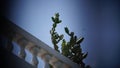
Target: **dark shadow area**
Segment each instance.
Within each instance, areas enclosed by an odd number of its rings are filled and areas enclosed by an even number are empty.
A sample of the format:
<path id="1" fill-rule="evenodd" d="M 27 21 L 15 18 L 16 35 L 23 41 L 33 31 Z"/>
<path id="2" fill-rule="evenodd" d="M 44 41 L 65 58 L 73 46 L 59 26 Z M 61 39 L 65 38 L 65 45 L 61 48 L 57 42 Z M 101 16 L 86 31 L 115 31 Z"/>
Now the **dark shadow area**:
<path id="1" fill-rule="evenodd" d="M 10 3 L 14 0 L 0 0 L 0 15 L 4 15 L 9 12 L 10 7 Z"/>
<path id="2" fill-rule="evenodd" d="M 21 59 L 15 55 L 10 52 L 9 52 L 6 50 L 2 48 L 0 48 L 0 68 L 36 68 L 34 67 L 30 64 L 24 60 Z"/>
<path id="3" fill-rule="evenodd" d="M 9 28 L 11 29 L 6 29 L 8 28 L 10 24 L 7 23 L 13 23 L 7 19 L 3 17 L 0 17 L 0 24 L 1 22 L 0 27 L 1 27 L 0 30 L 0 68 L 36 68 L 34 67 L 30 64 L 24 60 L 15 55 L 8 49 L 7 48 L 8 44 L 11 48 L 12 44 L 12 42 L 10 43 L 7 42 L 11 39 L 8 40 L 6 37 L 6 35 L 9 39 L 11 35 L 11 38 L 14 34 L 11 32 L 10 31 L 15 28 L 11 27 Z M 9 31 L 9 35 L 8 33 Z"/>

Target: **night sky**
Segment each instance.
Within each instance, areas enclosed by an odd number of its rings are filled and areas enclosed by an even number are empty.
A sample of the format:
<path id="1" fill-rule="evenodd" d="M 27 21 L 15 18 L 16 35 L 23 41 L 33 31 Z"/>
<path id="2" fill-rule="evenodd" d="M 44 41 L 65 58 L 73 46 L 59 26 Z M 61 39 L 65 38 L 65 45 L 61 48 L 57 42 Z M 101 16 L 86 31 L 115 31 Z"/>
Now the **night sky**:
<path id="1" fill-rule="evenodd" d="M 0 10 L 2 10 L 1 14 L 16 24 L 30 33 L 41 40 L 47 44 L 51 47 L 53 47 L 52 43 L 51 42 L 49 30 L 50 30 L 52 26 L 52 22 L 51 18 L 55 13 L 59 12 L 62 23 L 58 25 L 57 30 L 57 32 L 61 34 L 65 34 L 65 37 L 67 40 L 69 39 L 67 35 L 66 35 L 63 28 L 67 26 L 70 30 L 71 31 L 75 32 L 75 36 L 76 35 L 79 37 L 83 37 L 85 38 L 81 45 L 83 50 L 83 52 L 88 52 L 88 56 L 85 60 L 84 62 L 87 64 L 91 65 L 92 68 L 120 68 L 120 51 L 119 53 L 120 47 L 120 4 L 119 0 L 10 0 L 12 1 L 2 0 L 5 2 L 1 2 L 1 6 Z M 14 53 L 18 52 L 16 51 L 18 50 L 14 50 Z"/>

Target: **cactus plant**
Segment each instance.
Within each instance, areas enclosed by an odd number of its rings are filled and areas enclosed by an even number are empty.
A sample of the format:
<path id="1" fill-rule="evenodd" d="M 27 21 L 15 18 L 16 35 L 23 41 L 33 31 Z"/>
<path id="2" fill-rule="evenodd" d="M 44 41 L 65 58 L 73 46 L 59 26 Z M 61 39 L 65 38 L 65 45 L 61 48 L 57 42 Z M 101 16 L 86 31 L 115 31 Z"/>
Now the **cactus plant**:
<path id="1" fill-rule="evenodd" d="M 58 49 L 58 43 L 61 42 L 59 41 L 63 39 L 63 35 L 64 34 L 60 35 L 55 31 L 58 24 L 61 23 L 61 20 L 59 20 L 59 13 L 56 13 L 54 17 L 52 17 L 52 21 L 54 22 L 53 25 L 52 29 L 50 30 L 51 38 L 53 44 L 56 51 L 60 52 Z"/>
<path id="2" fill-rule="evenodd" d="M 51 39 L 54 46 L 54 49 L 59 52 L 60 52 L 60 50 L 58 50 L 58 44 L 61 40 L 62 42 L 61 47 L 62 45 L 61 49 L 61 54 L 62 54 L 70 59 L 74 62 L 78 64 L 83 68 L 91 68 L 88 64 L 87 67 L 83 61 L 84 58 L 85 60 L 86 56 L 87 58 L 88 52 L 86 53 L 82 53 L 82 49 L 80 43 L 85 39 L 82 37 L 78 39 L 76 35 L 74 35 L 74 32 L 70 32 L 68 28 L 69 27 L 66 27 L 64 28 L 65 32 L 69 37 L 70 35 L 70 40 L 67 42 L 63 37 L 65 36 L 63 34 L 59 35 L 56 31 L 56 28 L 58 24 L 62 22 L 63 21 L 59 19 L 59 13 L 56 13 L 54 17 L 51 17 L 53 22 L 53 26 L 51 30 L 50 29 Z"/>

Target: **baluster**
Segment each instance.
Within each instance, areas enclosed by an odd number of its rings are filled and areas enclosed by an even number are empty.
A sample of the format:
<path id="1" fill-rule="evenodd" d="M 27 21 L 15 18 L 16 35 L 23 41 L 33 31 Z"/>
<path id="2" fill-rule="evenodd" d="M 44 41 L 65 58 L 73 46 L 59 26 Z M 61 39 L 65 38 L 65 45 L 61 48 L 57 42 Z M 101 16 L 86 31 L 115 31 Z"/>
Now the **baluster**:
<path id="1" fill-rule="evenodd" d="M 20 46 L 20 50 L 19 55 L 20 58 L 25 59 L 26 56 L 25 47 Z"/>
<path id="2" fill-rule="evenodd" d="M 32 61 L 32 65 L 36 67 L 37 67 L 39 62 L 38 63 L 37 54 L 39 49 L 40 48 L 35 45 L 31 47 L 30 50 L 33 56 Z"/>
<path id="3" fill-rule="evenodd" d="M 12 52 L 13 48 L 13 45 L 11 40 L 7 40 L 6 49 L 10 52 Z"/>
<path id="4" fill-rule="evenodd" d="M 52 56 L 51 55 L 46 53 L 45 55 L 45 52 L 43 57 L 42 55 L 42 59 L 43 59 L 45 64 L 44 68 L 51 68 L 49 63 L 48 63 Z"/>
<path id="5" fill-rule="evenodd" d="M 39 48 L 40 47 L 37 47 L 34 43 L 30 42 L 29 41 L 26 47 L 26 49 L 28 49 L 32 54 L 33 55 L 32 60 L 32 65 L 37 67 L 39 62 L 38 63 L 37 55 Z"/>
<path id="6" fill-rule="evenodd" d="M 47 51 L 43 49 L 39 49 L 38 53 L 38 57 L 42 58 L 42 61 L 43 59 L 45 64 L 44 68 L 51 68 L 49 62 L 52 57 Z"/>
<path id="7" fill-rule="evenodd" d="M 38 54 L 37 54 L 40 58 L 44 59 L 45 56 L 48 52 L 47 51 L 43 49 L 39 49 Z"/>
<path id="8" fill-rule="evenodd" d="M 18 43 L 20 47 L 20 51 L 18 55 L 19 57 L 25 59 L 26 56 L 25 49 L 24 45 L 21 38 L 22 38 L 24 37 L 20 34 L 16 33 L 13 39 L 14 42 Z"/>
<path id="9" fill-rule="evenodd" d="M 19 44 L 20 48 L 19 57 L 25 59 L 26 55 L 25 48 L 28 43 L 28 40 L 23 37 L 22 37 L 18 39 L 17 42 Z"/>
<path id="10" fill-rule="evenodd" d="M 43 59 L 45 64 L 44 68 L 50 68 L 50 67 L 49 63 L 48 63 L 51 58 L 51 57 L 50 53 L 49 55 L 47 51 L 43 49 L 39 49 L 38 54 L 37 53 L 38 57 L 39 57 Z"/>
<path id="11" fill-rule="evenodd" d="M 39 63 L 36 55 L 33 55 L 32 61 L 32 65 L 36 67 L 38 66 L 38 62 Z"/>
<path id="12" fill-rule="evenodd" d="M 50 66 L 49 62 L 52 57 L 51 55 L 47 53 L 48 54 L 43 54 L 45 55 L 41 58 L 44 60 L 45 66 L 44 68 L 52 68 L 50 67 L 51 65 Z"/>

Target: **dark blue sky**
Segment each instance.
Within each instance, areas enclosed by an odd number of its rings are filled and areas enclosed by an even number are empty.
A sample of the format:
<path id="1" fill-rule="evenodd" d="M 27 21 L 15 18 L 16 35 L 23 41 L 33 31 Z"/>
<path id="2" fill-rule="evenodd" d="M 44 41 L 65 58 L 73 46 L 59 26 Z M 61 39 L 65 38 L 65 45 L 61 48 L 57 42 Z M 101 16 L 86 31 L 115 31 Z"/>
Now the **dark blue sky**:
<path id="1" fill-rule="evenodd" d="M 120 51 L 119 53 L 120 47 L 120 4 L 119 0 L 15 0 L 8 2 L 9 3 L 5 6 L 8 8 L 4 9 L 3 10 L 7 13 L 4 13 L 7 18 L 32 34 L 38 38 L 52 47 L 52 44 L 50 38 L 49 30 L 50 30 L 52 25 L 51 16 L 55 15 L 54 14 L 54 13 L 59 12 L 60 14 L 60 19 L 62 19 L 62 24 L 59 25 L 57 29 L 57 31 L 61 34 L 65 34 L 63 29 L 66 25 L 72 31 L 74 31 L 77 36 L 80 37 L 84 37 L 85 39 L 82 43 L 83 52 L 87 52 L 89 53 L 87 58 L 85 60 L 86 63 L 91 65 L 92 67 L 93 68 L 120 68 Z M 65 38 L 68 39 L 68 37 L 69 36 L 65 35 Z"/>

